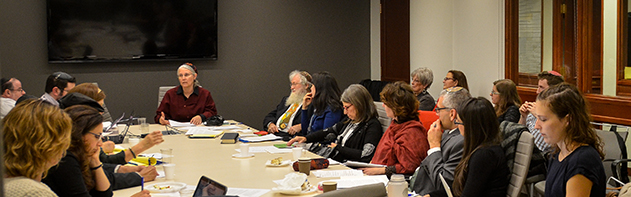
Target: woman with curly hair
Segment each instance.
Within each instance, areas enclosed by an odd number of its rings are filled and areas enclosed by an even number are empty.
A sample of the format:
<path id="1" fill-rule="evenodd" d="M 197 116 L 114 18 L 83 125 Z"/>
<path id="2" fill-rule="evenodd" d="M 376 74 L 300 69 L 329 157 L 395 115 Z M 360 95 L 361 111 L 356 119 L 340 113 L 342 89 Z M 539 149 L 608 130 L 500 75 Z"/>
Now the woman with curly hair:
<path id="1" fill-rule="evenodd" d="M 49 187 L 40 182 L 52 166 L 57 165 L 70 145 L 70 139 L 72 124 L 70 117 L 59 108 L 49 103 L 42 100 L 28 100 L 14 107 L 9 114 L 3 120 L 3 138 L 4 148 L 5 182 L 4 187 L 6 196 L 57 196 Z"/>

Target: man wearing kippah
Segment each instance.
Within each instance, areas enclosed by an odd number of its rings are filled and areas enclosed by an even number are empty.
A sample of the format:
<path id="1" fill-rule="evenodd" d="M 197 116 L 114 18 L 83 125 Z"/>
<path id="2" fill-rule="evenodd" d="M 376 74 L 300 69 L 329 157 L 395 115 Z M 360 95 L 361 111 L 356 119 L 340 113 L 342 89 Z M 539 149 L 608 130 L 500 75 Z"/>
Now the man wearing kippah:
<path id="1" fill-rule="evenodd" d="M 64 72 L 59 71 L 52 74 L 48 77 L 46 82 L 45 93 L 40 98 L 54 105 L 58 106 L 59 104 L 58 100 L 60 99 L 68 93 L 68 90 L 73 89 L 76 84 L 76 79 L 72 76 Z"/>

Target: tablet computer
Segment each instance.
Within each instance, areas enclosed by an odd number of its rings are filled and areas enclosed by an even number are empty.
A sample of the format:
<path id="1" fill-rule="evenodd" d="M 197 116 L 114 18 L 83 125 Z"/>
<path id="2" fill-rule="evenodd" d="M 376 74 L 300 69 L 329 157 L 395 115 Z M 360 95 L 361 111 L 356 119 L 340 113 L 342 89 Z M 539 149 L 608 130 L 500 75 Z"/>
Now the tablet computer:
<path id="1" fill-rule="evenodd" d="M 222 196 L 226 195 L 227 191 L 228 188 L 224 185 L 209 178 L 205 176 L 202 176 L 199 181 L 195 190 L 193 197 L 197 197 L 216 196 Z"/>

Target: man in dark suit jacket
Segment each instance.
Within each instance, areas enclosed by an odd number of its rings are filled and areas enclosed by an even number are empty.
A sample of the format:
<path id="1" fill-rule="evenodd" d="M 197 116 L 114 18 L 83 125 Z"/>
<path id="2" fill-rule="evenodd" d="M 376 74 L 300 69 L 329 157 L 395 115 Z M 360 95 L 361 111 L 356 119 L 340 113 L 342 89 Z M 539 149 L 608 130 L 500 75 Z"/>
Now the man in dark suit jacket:
<path id="1" fill-rule="evenodd" d="M 444 89 L 439 99 L 436 110 L 440 118 L 432 124 L 428 130 L 428 142 L 430 146 L 430 150 L 428 150 L 427 156 L 421 163 L 419 167 L 411 178 L 410 189 L 420 195 L 430 194 L 430 196 L 446 196 L 446 192 L 440 180 L 439 175 L 443 176 L 449 185 L 453 184 L 454 176 L 454 172 L 462 157 L 464 142 L 464 138 L 460 133 L 459 125 L 463 124 L 457 121 L 457 113 L 456 109 L 465 101 L 471 97 L 466 89 L 459 87 Z"/>
<path id="2" fill-rule="evenodd" d="M 271 133 L 282 136 L 293 136 L 301 131 L 301 105 L 303 97 L 307 94 L 307 88 L 311 83 L 311 77 L 308 72 L 295 70 L 290 73 L 289 77 L 291 85 L 291 94 L 282 98 L 281 101 L 276 108 L 265 116 L 263 125 L 265 130 Z"/>

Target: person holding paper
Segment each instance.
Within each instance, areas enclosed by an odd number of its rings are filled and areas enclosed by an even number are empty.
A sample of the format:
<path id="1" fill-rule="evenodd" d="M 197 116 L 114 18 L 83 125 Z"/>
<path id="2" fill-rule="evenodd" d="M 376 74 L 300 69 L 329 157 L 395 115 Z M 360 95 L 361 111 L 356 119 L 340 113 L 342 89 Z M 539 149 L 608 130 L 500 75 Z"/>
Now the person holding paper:
<path id="1" fill-rule="evenodd" d="M 380 94 L 381 100 L 386 111 L 388 117 L 392 118 L 392 122 L 383 135 L 377 147 L 371 163 L 385 165 L 388 167 L 372 168 L 362 168 L 364 174 L 371 175 L 385 174 L 389 176 L 395 173 L 402 174 L 412 175 L 421 162 L 427 155 L 429 147 L 427 140 L 426 130 L 419 121 L 417 108 L 419 103 L 414 94 L 411 86 L 401 81 L 386 85 Z"/>
<path id="2" fill-rule="evenodd" d="M 439 117 L 439 119 L 429 126 L 427 141 L 431 147 L 427 152 L 427 156 L 421 163 L 414 174 L 410 179 L 409 189 L 421 195 L 430 194 L 435 196 L 439 194 L 443 196 L 447 195 L 439 177 L 441 174 L 449 184 L 453 183 L 455 170 L 462 157 L 464 142 L 464 137 L 461 135 L 456 122 L 458 111 L 462 103 L 471 97 L 468 91 L 461 87 L 452 87 L 442 91 L 435 110 Z"/>
<path id="3" fill-rule="evenodd" d="M 263 124 L 265 130 L 276 135 L 282 135 L 293 136 L 301 131 L 301 106 L 303 97 L 307 94 L 307 89 L 312 79 L 310 74 L 305 71 L 294 70 L 289 74 L 291 94 L 288 96 L 283 97 L 277 107 L 265 116 Z"/>
<path id="4" fill-rule="evenodd" d="M 312 147 L 316 144 L 321 146 L 316 150 L 316 154 L 342 162 L 349 160 L 354 161 L 369 162 L 373 157 L 376 146 L 379 142 L 383 133 L 381 125 L 378 119 L 378 115 L 369 92 L 362 85 L 356 84 L 351 84 L 343 93 L 341 97 L 342 104 L 347 118 L 329 128 L 314 132 L 306 136 L 297 136 L 288 142 L 287 145 L 291 145 L 295 142 L 303 143 L 320 142 L 324 141 L 333 142 L 329 144 L 312 143 Z"/>
<path id="5" fill-rule="evenodd" d="M 191 124 L 198 125 L 202 124 L 208 118 L 217 114 L 217 110 L 213 99 L 210 92 L 202 87 L 197 79 L 198 74 L 195 66 L 190 63 L 184 63 L 177 70 L 177 74 L 180 85 L 167 91 L 164 96 L 156 112 L 155 122 L 164 125 L 170 125 L 169 120 L 172 120 L 180 122 L 190 122 Z"/>

